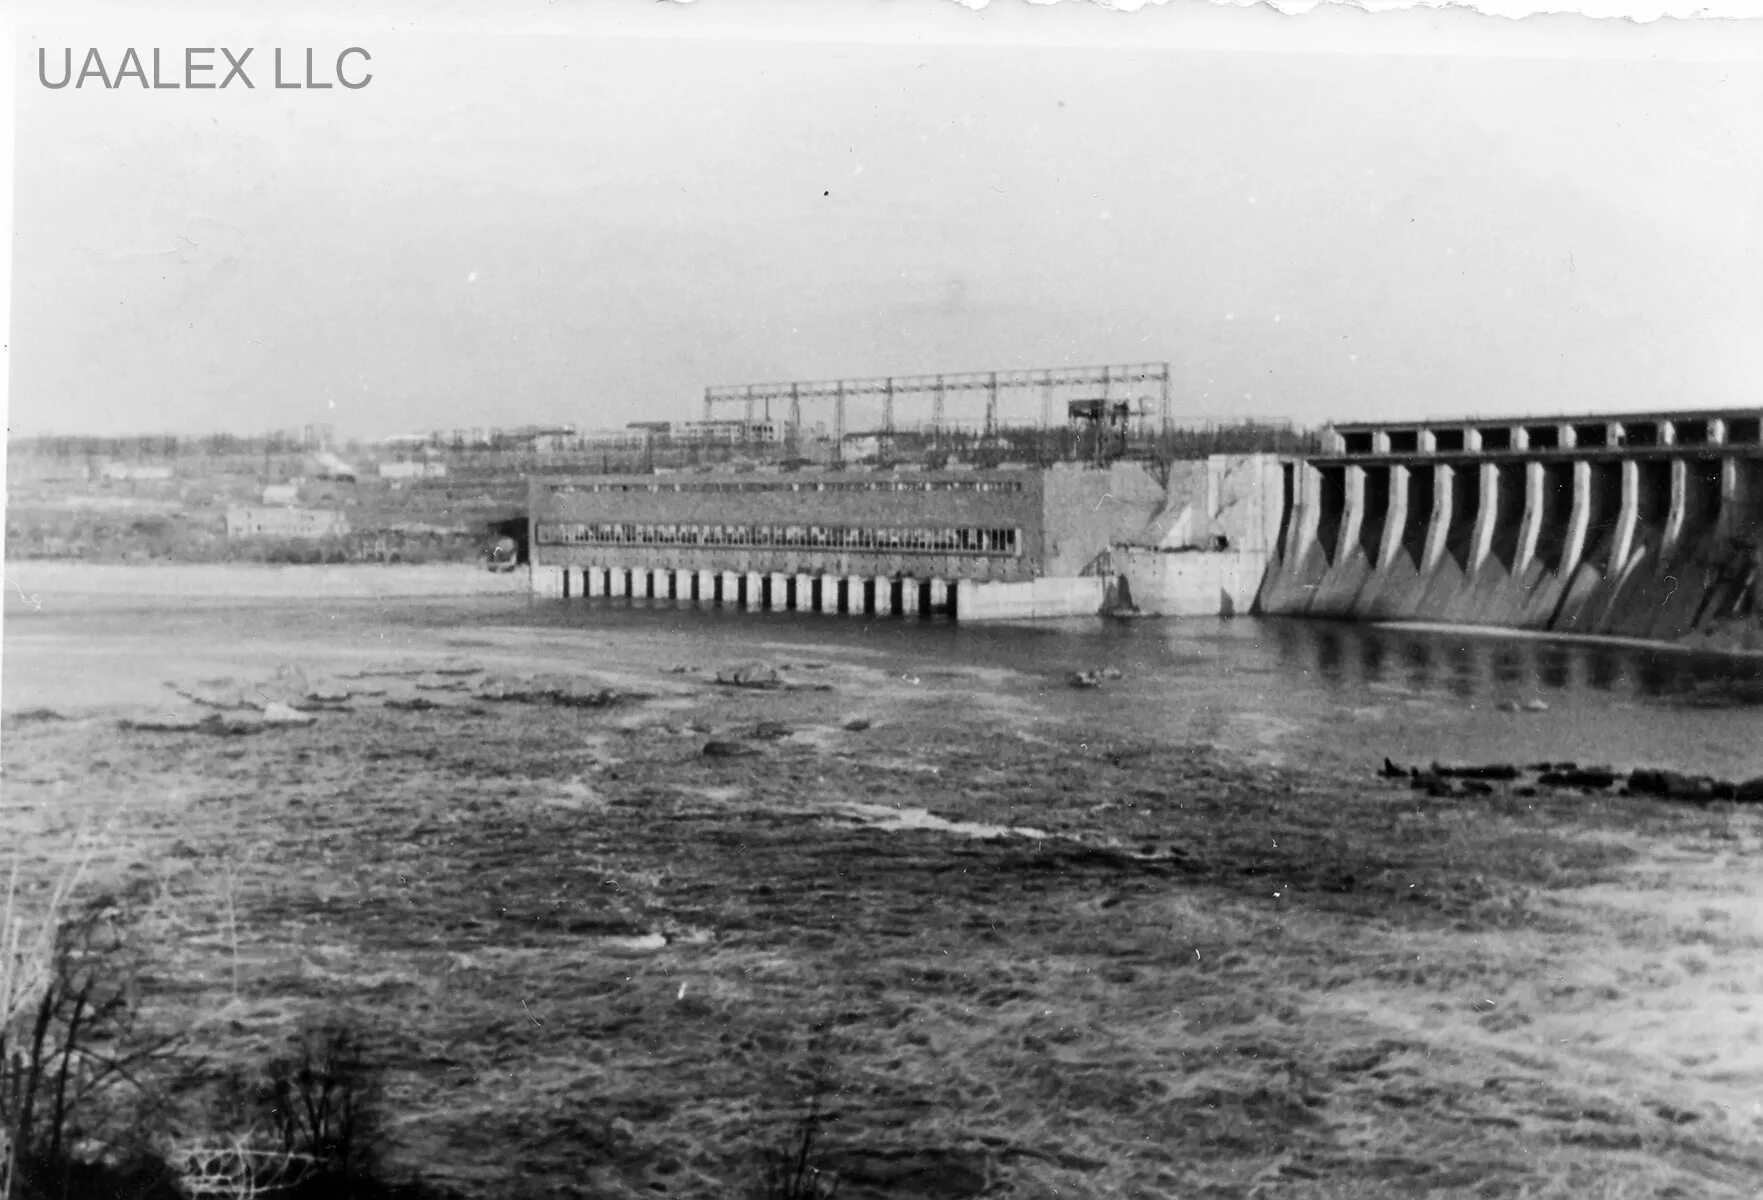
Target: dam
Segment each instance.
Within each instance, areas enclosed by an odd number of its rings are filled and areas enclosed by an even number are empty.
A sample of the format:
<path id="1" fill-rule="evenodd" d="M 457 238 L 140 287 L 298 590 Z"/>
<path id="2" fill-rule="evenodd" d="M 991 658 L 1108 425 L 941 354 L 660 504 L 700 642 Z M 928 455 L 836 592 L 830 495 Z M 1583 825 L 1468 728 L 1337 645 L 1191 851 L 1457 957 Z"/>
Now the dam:
<path id="1" fill-rule="evenodd" d="M 948 615 L 967 621 L 1090 615 L 1107 610 L 1171 616 L 1252 614 L 1458 624 L 1675 642 L 1724 649 L 1763 648 L 1759 597 L 1763 547 L 1763 409 L 1334 425 L 1311 455 L 1237 454 L 1162 463 L 1136 460 L 926 470 L 911 466 L 533 478 L 529 488 L 532 589 L 536 596 L 649 598 L 754 609 L 868 616 Z"/>
<path id="2" fill-rule="evenodd" d="M 1699 644 L 1722 649 L 1752 648 L 1757 642 L 1759 547 L 1763 542 L 1763 409 L 1510 420 L 1338 425 L 1328 434 L 1324 454 L 1282 463 L 1283 516 L 1255 607 L 1266 614 L 1452 623 Z"/>

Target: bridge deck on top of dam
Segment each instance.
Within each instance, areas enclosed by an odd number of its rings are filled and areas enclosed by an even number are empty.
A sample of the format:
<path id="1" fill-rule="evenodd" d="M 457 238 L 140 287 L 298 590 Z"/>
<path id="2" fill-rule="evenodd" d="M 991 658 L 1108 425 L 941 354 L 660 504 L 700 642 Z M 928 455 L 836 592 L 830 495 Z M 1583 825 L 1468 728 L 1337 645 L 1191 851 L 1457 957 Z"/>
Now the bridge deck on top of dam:
<path id="1" fill-rule="evenodd" d="M 1257 604 L 1264 613 L 1461 623 L 1677 641 L 1700 640 L 1726 648 L 1763 646 L 1758 629 L 1759 544 L 1763 542 L 1763 409 L 1338 425 L 1330 432 L 1322 453 L 1282 465 L 1285 510 Z"/>
<path id="2" fill-rule="evenodd" d="M 1763 410 L 1728 410 L 1695 411 L 1436 421 L 1335 424 L 1325 437 L 1325 450 L 1317 458 L 1361 458 L 1388 455 L 1482 455 L 1555 451 L 1604 451 L 1618 453 L 1645 450 L 1671 451 L 1692 448 L 1757 447 L 1763 439 Z"/>

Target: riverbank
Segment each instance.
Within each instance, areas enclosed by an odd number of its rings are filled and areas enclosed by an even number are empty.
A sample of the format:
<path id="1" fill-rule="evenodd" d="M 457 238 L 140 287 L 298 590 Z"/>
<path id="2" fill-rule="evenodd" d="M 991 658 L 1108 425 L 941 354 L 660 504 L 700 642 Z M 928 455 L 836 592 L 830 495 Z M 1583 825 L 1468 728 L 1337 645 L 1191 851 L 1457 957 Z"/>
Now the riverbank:
<path id="1" fill-rule="evenodd" d="M 183 1052 L 199 1077 L 167 1113 L 188 1130 L 224 1131 L 206 1079 L 259 1060 L 302 1022 L 342 1017 L 361 1029 L 386 1077 L 393 1166 L 479 1197 L 733 1195 L 815 1092 L 828 1123 L 816 1154 L 849 1199 L 907 1196 L 1749 1196 L 1763 1170 L 1762 814 L 1754 807 L 1507 788 L 1438 798 L 1305 748 L 1294 709 L 1223 711 L 1227 686 L 1291 696 L 1301 672 L 1245 681 L 1193 663 L 1173 701 L 1131 703 L 1152 665 L 1130 652 L 1100 690 L 1065 688 L 1058 631 L 896 637 L 888 626 L 622 611 L 553 625 L 517 624 L 497 597 L 323 605 L 264 597 L 192 614 L 182 599 L 131 586 L 128 612 L 44 605 L 7 661 L 4 826 L 20 832 L 31 895 L 57 875 L 81 830 L 100 838 L 89 884 L 124 899 L 153 957 L 142 1013 L 188 1036 Z M 311 724 L 122 728 L 148 702 L 188 714 L 311 697 Z M 1383 709 L 1334 715 L 1374 757 L 1397 719 L 1455 726 L 1459 711 L 1410 705 L 1372 685 Z M 979 651 L 1035 638 L 1034 667 Z M 745 673 L 753 688 L 716 681 L 726 667 L 757 657 L 770 667 Z M 1483 715 L 1542 731 L 1560 713 Z"/>
<path id="2" fill-rule="evenodd" d="M 419 598 L 525 594 L 528 586 L 525 568 L 510 572 L 490 572 L 481 563 L 412 565 L 96 564 L 24 560 L 4 564 L 6 604 L 32 607 L 76 599 L 85 604 L 98 597 L 131 603 L 138 599 L 178 598 L 194 602 L 264 599 Z"/>

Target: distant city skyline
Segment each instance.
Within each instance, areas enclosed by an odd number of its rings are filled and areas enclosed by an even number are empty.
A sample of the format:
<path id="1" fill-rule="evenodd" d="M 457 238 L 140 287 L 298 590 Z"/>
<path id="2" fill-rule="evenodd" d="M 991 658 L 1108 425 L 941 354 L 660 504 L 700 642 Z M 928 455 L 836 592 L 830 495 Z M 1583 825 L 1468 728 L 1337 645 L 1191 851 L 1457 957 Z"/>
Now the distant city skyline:
<path id="1" fill-rule="evenodd" d="M 1175 419 L 1323 421 L 1716 407 L 1763 403 L 1763 69 L 1758 63 L 911 44 L 378 32 L 209 18 L 201 42 L 183 40 L 188 20 L 105 39 L 45 14 L 20 41 L 10 422 L 14 434 L 259 432 L 329 422 L 342 440 L 439 429 L 570 423 L 583 430 L 698 417 L 704 387 L 749 382 L 1169 360 Z M 358 90 L 135 92 L 41 87 L 35 51 L 98 46 L 115 60 L 126 46 L 318 47 L 320 60 L 358 42 L 371 53 L 372 85 Z M 1733 57 L 1755 56 L 1757 39 L 1733 34 Z"/>

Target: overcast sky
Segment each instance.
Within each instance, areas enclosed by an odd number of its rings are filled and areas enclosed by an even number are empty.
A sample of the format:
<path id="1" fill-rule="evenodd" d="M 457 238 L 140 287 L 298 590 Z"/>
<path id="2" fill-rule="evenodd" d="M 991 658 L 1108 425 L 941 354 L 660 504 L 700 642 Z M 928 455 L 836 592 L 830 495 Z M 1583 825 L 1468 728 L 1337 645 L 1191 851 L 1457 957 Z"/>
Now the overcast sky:
<path id="1" fill-rule="evenodd" d="M 562 420 L 593 427 L 694 416 L 706 384 L 1152 360 L 1172 363 L 1177 415 L 1341 418 L 1763 404 L 1763 69 L 1755 63 L 1274 52 L 472 34 L 251 27 L 233 19 L 192 40 L 174 26 L 107 39 L 40 21 L 19 47 L 10 423 L 15 432 L 249 431 L 329 420 L 345 435 Z M 254 45 L 254 91 L 47 90 L 38 82 L 36 52 L 95 44 L 113 64 L 126 46 Z M 275 91 L 266 75 L 271 47 L 317 47 L 319 64 L 356 42 L 370 49 L 374 82 L 360 91 Z"/>

